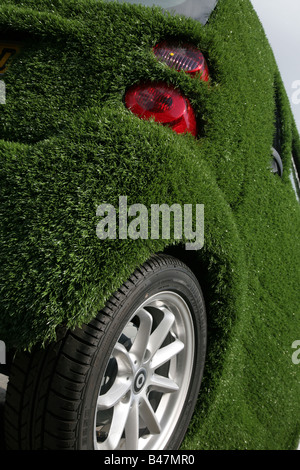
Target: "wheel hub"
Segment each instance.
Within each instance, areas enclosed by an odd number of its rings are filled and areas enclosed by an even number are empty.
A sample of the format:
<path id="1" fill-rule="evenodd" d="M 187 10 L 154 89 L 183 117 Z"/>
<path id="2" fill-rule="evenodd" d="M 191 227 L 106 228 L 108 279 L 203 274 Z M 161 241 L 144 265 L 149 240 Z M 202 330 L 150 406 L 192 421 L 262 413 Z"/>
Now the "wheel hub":
<path id="1" fill-rule="evenodd" d="M 146 382 L 147 376 L 146 370 L 143 368 L 137 372 L 137 373 L 135 377 L 133 391 L 137 394 L 141 392 Z"/>

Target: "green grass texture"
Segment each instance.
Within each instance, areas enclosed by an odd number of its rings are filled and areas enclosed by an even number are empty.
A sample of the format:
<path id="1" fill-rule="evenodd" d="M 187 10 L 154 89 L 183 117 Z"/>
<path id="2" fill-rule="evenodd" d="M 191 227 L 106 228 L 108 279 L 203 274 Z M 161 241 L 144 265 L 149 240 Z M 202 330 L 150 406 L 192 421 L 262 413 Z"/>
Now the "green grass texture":
<path id="1" fill-rule="evenodd" d="M 205 245 L 199 252 L 189 253 L 203 287 L 208 317 L 208 349 L 206 369 L 196 411 L 182 449 L 293 449 L 298 445 L 300 430 L 300 366 L 292 362 L 293 342 L 300 339 L 299 287 L 300 283 L 300 209 L 290 182 L 291 152 L 300 168 L 300 148 L 299 137 L 275 59 L 259 20 L 248 0 L 220 0 L 208 24 L 204 26 L 190 19 L 163 13 L 159 8 L 89 0 L 2 0 L 0 8 L 0 39 L 21 40 L 23 50 L 10 64 L 3 78 L 6 86 L 6 103 L 0 107 L 0 336 L 9 348 L 29 349 L 34 345 L 54 341 L 58 327 L 72 328 L 92 319 L 129 275 L 152 254 L 165 251 L 188 256 L 176 239 L 99 240 L 96 235 L 97 207 L 104 202 L 118 207 L 119 196 L 127 196 L 128 204 L 205 204 Z M 145 80 L 163 81 L 176 87 L 191 101 L 199 124 L 199 136 L 179 135 L 153 121 L 141 120 L 126 109 L 123 98 L 128 86 Z M 210 72 L 208 83 L 169 68 L 155 58 L 152 49 L 159 41 L 170 38 L 199 47 L 206 57 Z M 270 172 L 271 150 L 276 129 L 276 113 L 279 127 L 280 149 L 284 170 L 282 179 Z"/>

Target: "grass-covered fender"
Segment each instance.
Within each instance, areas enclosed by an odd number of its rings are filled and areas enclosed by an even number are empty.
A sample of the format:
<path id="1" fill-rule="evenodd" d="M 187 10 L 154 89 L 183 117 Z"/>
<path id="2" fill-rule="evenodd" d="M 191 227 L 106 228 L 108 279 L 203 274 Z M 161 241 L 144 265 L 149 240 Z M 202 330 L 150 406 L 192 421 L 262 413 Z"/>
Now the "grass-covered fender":
<path id="1" fill-rule="evenodd" d="M 205 288 L 209 327 L 208 359 L 198 408 L 184 446 L 188 448 L 266 449 L 293 448 L 299 436 L 299 367 L 292 362 L 292 343 L 300 337 L 299 315 L 300 249 L 299 245 L 300 211 L 289 179 L 291 150 L 299 166 L 300 144 L 295 124 L 272 52 L 249 1 L 241 0 L 220 0 L 207 27 L 187 19 L 163 15 L 160 10 L 124 4 L 88 1 L 32 0 L 3 0 L 0 9 L 0 31 L 12 36 L 18 30 L 27 45 L 18 60 L 12 62 L 5 76 L 8 103 L 0 109 L 0 338 L 10 346 L 25 348 L 53 339 L 58 326 L 72 327 L 92 318 L 133 270 L 152 254 L 174 245 L 172 240 L 98 240 L 96 208 L 104 202 L 118 207 L 119 196 L 127 196 L 129 204 L 205 204 L 205 243 L 203 249 L 194 254 Z M 123 101 L 126 87 L 144 79 L 163 80 L 176 86 L 189 98 L 196 112 L 200 130 L 199 139 L 177 134 L 153 122 L 142 121 L 126 110 Z M 151 49 L 160 39 L 172 37 L 195 44 L 205 53 L 212 79 L 206 83 L 170 69 L 156 60 Z M 281 179 L 269 171 L 276 107 L 279 114 L 284 175 Z"/>
<path id="2" fill-rule="evenodd" d="M 139 120 L 131 115 L 121 105 L 118 110 L 105 107 L 101 110 L 90 110 L 65 133 L 64 139 L 54 138 L 32 145 L 1 143 L 1 193 L 6 204 L 1 221 L 3 268 L 1 272 L 1 285 L 5 286 L 1 300 L 3 311 L 14 312 L 14 318 L 4 314 L 1 319 L 1 333 L 8 343 L 24 347 L 53 336 L 57 326 L 61 324 L 71 327 L 93 318 L 108 298 L 129 276 L 132 271 L 154 253 L 162 250 L 174 240 L 100 240 L 95 233 L 100 218 L 96 214 L 99 204 L 108 203 L 119 209 L 119 196 L 128 194 L 128 206 L 139 202 L 149 208 L 153 204 L 191 204 L 195 205 L 200 201 L 207 209 L 205 213 L 205 251 L 211 252 L 211 262 L 218 260 L 218 276 L 225 275 L 228 294 L 239 299 L 244 269 L 238 267 L 243 261 L 242 251 L 232 213 L 206 163 L 197 156 L 197 145 L 192 138 L 179 138 L 171 131 Z M 222 240 L 217 240 L 221 229 L 223 233 Z"/>

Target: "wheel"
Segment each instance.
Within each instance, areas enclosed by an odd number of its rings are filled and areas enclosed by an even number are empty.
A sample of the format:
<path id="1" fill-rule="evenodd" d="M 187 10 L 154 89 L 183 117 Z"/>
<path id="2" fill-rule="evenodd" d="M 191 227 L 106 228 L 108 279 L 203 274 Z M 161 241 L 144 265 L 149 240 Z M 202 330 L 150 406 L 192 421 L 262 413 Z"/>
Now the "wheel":
<path id="1" fill-rule="evenodd" d="M 200 287 L 193 273 L 180 260 L 164 255 L 156 255 L 135 272 L 113 296 L 102 311 L 87 325 L 65 333 L 58 341 L 45 349 L 17 355 L 12 366 L 5 409 L 6 445 L 8 449 L 86 449 L 109 450 L 147 450 L 176 449 L 180 446 L 190 421 L 196 403 L 204 368 L 206 344 L 206 323 L 204 302 Z"/>
<path id="2" fill-rule="evenodd" d="M 283 173 L 283 165 L 282 160 L 279 154 L 276 149 L 272 147 L 272 154 L 271 169 L 272 173 L 277 174 L 281 177 Z"/>

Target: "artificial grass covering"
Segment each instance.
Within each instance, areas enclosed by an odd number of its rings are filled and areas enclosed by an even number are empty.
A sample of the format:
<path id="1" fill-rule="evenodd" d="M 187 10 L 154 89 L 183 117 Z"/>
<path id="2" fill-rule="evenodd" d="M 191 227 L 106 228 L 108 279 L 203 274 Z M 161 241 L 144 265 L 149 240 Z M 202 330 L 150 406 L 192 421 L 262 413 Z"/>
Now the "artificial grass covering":
<path id="1" fill-rule="evenodd" d="M 180 257 L 187 255 L 199 275 L 205 293 L 209 326 L 208 358 L 197 410 L 183 445 L 187 449 L 289 449 L 296 446 L 300 431 L 300 366 L 292 363 L 292 343 L 300 337 L 299 305 L 300 257 L 300 210 L 289 179 L 291 150 L 299 166 L 300 147 L 298 135 L 274 58 L 258 20 L 248 0 L 221 0 L 205 28 L 192 20 L 165 15 L 158 9 L 124 4 L 87 1 L 3 0 L 0 9 L 0 33 L 2 38 L 22 37 L 24 50 L 11 64 L 5 76 L 7 100 L 0 113 L 0 238 L 0 338 L 12 347 L 25 348 L 54 339 L 57 326 L 64 325 L 71 328 L 93 318 L 113 292 L 153 253 L 168 250 Z M 170 240 L 99 240 L 96 236 L 97 206 L 107 201 L 117 207 L 120 195 L 128 196 L 128 204 L 205 204 L 205 246 L 197 253 L 185 253 Z M 199 122 L 200 134 L 197 140 L 187 135 L 180 136 L 154 122 L 142 121 L 126 110 L 123 102 L 125 89 L 133 83 L 148 79 L 163 80 L 180 88 L 191 101 Z M 168 36 L 199 46 L 207 58 L 211 76 L 208 84 L 168 68 L 156 60 L 150 48 Z M 279 103 L 281 130 L 281 154 L 285 171 L 282 179 L 269 171 L 271 147 L 275 131 L 275 100 Z"/>

